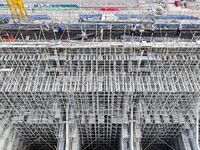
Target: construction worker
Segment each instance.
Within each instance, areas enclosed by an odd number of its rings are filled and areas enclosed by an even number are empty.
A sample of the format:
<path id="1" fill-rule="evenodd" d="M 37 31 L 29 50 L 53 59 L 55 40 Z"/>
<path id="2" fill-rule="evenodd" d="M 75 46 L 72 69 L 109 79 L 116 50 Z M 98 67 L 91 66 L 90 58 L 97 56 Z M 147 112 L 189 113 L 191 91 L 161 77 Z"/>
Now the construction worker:
<path id="1" fill-rule="evenodd" d="M 62 33 L 64 31 L 64 27 L 60 26 L 58 26 L 58 32 Z"/>
<path id="2" fill-rule="evenodd" d="M 1 19 L 0 20 L 0 24 L 8 24 L 9 22 L 9 20 L 5 18 Z"/>
<path id="3" fill-rule="evenodd" d="M 87 35 L 86 30 L 82 30 L 82 41 L 85 40 L 89 39 L 88 38 Z"/>
<path id="4" fill-rule="evenodd" d="M 14 42 L 15 40 L 15 39 L 14 35 L 11 35 L 10 37 L 10 41 Z"/>
<path id="5" fill-rule="evenodd" d="M 42 27 L 43 27 L 45 31 L 49 31 L 49 27 L 50 29 L 49 25 L 44 22 L 42 23 Z"/>
<path id="6" fill-rule="evenodd" d="M 17 21 L 15 20 L 13 20 L 13 24 L 17 25 Z"/>
<path id="7" fill-rule="evenodd" d="M 5 42 L 7 41 L 7 35 L 3 34 L 1 37 L 2 41 Z"/>
<path id="8" fill-rule="evenodd" d="M 42 52 L 41 56 L 44 60 L 45 57 L 45 54 L 43 53 Z"/>
<path id="9" fill-rule="evenodd" d="M 155 26 L 156 25 L 152 24 L 152 35 L 155 31 Z"/>
<path id="10" fill-rule="evenodd" d="M 103 40 L 103 28 L 101 26 L 100 33 L 100 39 Z"/>
<path id="11" fill-rule="evenodd" d="M 83 18 L 79 18 L 79 22 L 84 22 L 84 19 Z"/>
<path id="12" fill-rule="evenodd" d="M 134 36 L 135 36 L 136 30 L 136 24 L 133 24 L 131 27 L 131 35 Z"/>
<path id="13" fill-rule="evenodd" d="M 182 25 L 180 23 L 179 26 L 177 29 L 177 33 L 175 34 L 180 35 L 182 29 Z"/>
<path id="14" fill-rule="evenodd" d="M 139 31 L 141 36 L 143 36 L 144 30 L 144 29 L 143 25 L 140 25 Z"/>
<path id="15" fill-rule="evenodd" d="M 187 1 L 184 2 L 184 7 L 187 8 Z"/>

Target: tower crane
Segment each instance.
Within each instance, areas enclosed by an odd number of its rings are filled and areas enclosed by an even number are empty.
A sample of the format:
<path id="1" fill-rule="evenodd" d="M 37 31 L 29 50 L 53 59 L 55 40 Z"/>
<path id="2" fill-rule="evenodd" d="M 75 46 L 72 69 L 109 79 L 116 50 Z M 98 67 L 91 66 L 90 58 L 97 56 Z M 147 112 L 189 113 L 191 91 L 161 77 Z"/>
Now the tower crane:
<path id="1" fill-rule="evenodd" d="M 28 18 L 28 16 L 26 10 L 24 6 L 24 4 L 23 0 L 6 0 L 11 13 L 12 13 L 13 20 L 14 19 L 24 19 Z"/>

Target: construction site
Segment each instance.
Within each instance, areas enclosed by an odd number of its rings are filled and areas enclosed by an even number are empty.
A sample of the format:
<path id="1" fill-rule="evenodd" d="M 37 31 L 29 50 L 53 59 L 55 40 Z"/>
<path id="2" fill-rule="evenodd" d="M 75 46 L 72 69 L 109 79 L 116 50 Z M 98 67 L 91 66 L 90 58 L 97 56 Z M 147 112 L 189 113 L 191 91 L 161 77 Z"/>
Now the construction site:
<path id="1" fill-rule="evenodd" d="M 0 0 L 0 150 L 200 150 L 199 145 L 200 139 L 199 135 L 200 69 L 200 2 L 192 0 L 177 1 L 169 0 L 71 0 L 66 1 L 62 0 Z"/>

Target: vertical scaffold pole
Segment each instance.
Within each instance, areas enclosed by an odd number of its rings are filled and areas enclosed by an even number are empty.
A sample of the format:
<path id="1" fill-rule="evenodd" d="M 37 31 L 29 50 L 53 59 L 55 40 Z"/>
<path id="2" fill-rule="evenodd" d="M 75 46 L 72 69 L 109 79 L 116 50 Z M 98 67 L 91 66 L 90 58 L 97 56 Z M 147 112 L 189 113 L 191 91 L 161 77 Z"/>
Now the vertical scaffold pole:
<path id="1" fill-rule="evenodd" d="M 196 137 L 197 149 L 200 150 L 199 145 L 199 112 L 198 108 L 200 107 L 197 107 L 197 112 L 196 125 Z"/>
<path id="2" fill-rule="evenodd" d="M 131 131 L 131 135 L 130 138 L 131 136 L 130 140 L 130 144 L 131 150 L 134 150 L 133 135 L 133 102 L 131 105 L 131 119 L 130 117 L 131 121 L 131 127 L 130 125 Z"/>
<path id="3" fill-rule="evenodd" d="M 65 150 L 69 150 L 70 149 L 69 144 L 69 123 L 68 120 L 69 122 L 68 118 L 69 120 L 68 115 L 69 110 L 68 112 L 69 108 L 69 103 L 67 103 L 66 110 L 66 137 L 65 141 L 66 139 L 65 143 L 66 141 L 65 146 Z"/>

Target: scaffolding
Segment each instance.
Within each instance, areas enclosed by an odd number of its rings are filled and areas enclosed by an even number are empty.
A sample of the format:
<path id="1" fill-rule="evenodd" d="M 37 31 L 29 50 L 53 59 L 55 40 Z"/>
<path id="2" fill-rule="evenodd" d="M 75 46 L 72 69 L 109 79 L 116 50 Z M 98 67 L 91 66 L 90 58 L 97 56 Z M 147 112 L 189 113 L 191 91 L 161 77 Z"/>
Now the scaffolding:
<path id="1" fill-rule="evenodd" d="M 71 148 L 75 146 L 72 141 L 80 141 L 82 149 L 119 149 L 122 138 L 128 140 L 128 133 L 130 125 L 130 120 L 134 122 L 133 128 L 136 134 L 134 138 L 139 142 L 136 145 L 144 149 L 150 149 L 149 145 L 160 148 L 167 146 L 174 148 L 172 141 L 183 132 L 186 126 L 191 126 L 195 124 L 196 120 L 198 105 L 200 82 L 199 59 L 200 61 L 199 44 L 195 42 L 157 42 L 143 43 L 134 41 L 130 42 L 73 42 L 67 41 L 53 44 L 49 42 L 23 41 L 25 42 L 3 42 L 0 47 L 0 102 L 1 106 L 0 117 L 8 122 L 24 141 L 29 146 L 40 148 L 46 143 L 47 147 L 54 149 L 61 136 L 61 126 L 67 122 L 70 130 Z M 67 115 L 67 119 L 62 119 Z"/>
<path id="2" fill-rule="evenodd" d="M 145 1 L 132 1 L 128 3 L 123 0 L 110 2 L 106 0 L 100 1 L 93 1 L 88 8 L 85 0 L 76 0 L 72 2 L 80 5 L 80 10 L 60 10 L 54 11 L 46 9 L 26 10 L 29 15 L 48 14 L 53 22 L 50 26 L 50 31 L 46 32 L 41 25 L 18 26 L 6 25 L 6 29 L 0 31 L 8 37 L 7 41 L 0 38 L 0 118 L 5 124 L 6 133 L 2 134 L 8 135 L 9 131 L 14 131 L 23 143 L 23 147 L 17 150 L 46 150 L 53 149 L 64 150 L 64 148 L 71 150 L 88 150 L 92 149 L 101 150 L 135 150 L 164 150 L 168 149 L 173 150 L 182 145 L 188 150 L 196 150 L 198 135 L 197 131 L 198 125 L 200 78 L 199 28 L 199 13 L 195 10 L 170 10 L 167 1 L 163 1 L 164 9 L 162 14 L 156 14 L 155 9 L 160 8 L 160 4 L 154 5 L 145 5 Z M 122 24 L 120 19 L 116 20 L 117 24 L 109 23 L 93 23 L 78 22 L 80 16 L 95 15 L 108 14 L 125 16 L 129 21 Z M 145 21 L 150 23 L 145 27 L 145 35 L 134 36 L 130 34 L 130 28 L 133 21 Z M 99 12 L 100 7 L 119 7 L 121 12 Z M 84 28 L 93 36 L 86 41 L 78 41 Z M 183 22 L 190 25 L 183 29 L 182 34 L 176 35 L 176 25 Z M 156 29 L 157 33 L 151 33 L 151 26 L 154 21 L 164 25 Z M 63 33 L 58 33 L 54 31 L 60 21 L 64 29 Z M 149 14 L 156 16 L 163 16 L 152 21 L 152 17 L 148 18 Z M 101 41 L 98 37 L 100 29 L 104 29 Z M 139 17 L 129 19 L 133 15 L 140 14 Z M 187 18 L 183 21 L 176 18 L 180 14 L 179 18 Z M 0 144 L 5 143 L 0 135 Z M 166 14 L 172 15 L 169 20 Z M 14 35 L 14 39 L 10 39 L 10 35 Z M 3 11 L 6 15 L 9 10 Z M 165 30 L 165 25 L 170 27 Z M 0 123 L 0 134 L 1 132 L 1 121 Z"/>

